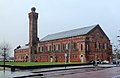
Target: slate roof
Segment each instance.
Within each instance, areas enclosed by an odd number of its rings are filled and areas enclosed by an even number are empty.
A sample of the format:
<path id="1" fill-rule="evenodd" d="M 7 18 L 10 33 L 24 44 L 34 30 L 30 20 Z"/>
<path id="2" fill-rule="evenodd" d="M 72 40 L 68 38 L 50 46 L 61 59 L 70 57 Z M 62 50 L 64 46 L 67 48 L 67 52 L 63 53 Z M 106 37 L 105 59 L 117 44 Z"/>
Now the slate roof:
<path id="1" fill-rule="evenodd" d="M 46 41 L 58 39 L 63 38 L 71 37 L 80 35 L 84 35 L 88 33 L 90 31 L 95 27 L 99 24 L 95 25 L 94 25 L 86 27 L 75 29 L 67 31 L 57 33 L 53 34 L 50 34 L 41 39 L 40 41 Z"/>

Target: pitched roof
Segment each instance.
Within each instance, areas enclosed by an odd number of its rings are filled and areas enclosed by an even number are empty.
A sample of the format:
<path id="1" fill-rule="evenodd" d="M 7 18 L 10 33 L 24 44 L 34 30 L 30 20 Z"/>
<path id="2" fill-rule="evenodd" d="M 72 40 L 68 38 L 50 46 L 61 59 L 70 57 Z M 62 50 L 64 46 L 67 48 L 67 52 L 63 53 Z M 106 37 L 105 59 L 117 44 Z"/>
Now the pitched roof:
<path id="1" fill-rule="evenodd" d="M 50 34 L 41 39 L 40 41 L 46 41 L 58 39 L 63 38 L 71 37 L 80 35 L 84 35 L 88 33 L 90 31 L 95 27 L 98 25 L 93 25 L 91 26 L 85 27 L 71 30 L 57 33 L 53 34 Z"/>

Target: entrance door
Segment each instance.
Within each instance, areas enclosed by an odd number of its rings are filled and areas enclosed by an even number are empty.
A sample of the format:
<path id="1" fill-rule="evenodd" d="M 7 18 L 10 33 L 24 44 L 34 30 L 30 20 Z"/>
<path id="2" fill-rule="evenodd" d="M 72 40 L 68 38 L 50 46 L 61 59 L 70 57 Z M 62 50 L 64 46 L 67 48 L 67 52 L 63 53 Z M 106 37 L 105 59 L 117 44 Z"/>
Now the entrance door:
<path id="1" fill-rule="evenodd" d="M 82 63 L 84 63 L 84 60 L 83 55 L 80 55 L 81 64 Z"/>
<path id="2" fill-rule="evenodd" d="M 53 62 L 53 56 L 50 56 L 50 62 Z"/>
<path id="3" fill-rule="evenodd" d="M 28 62 L 28 56 L 26 56 L 26 62 Z"/>

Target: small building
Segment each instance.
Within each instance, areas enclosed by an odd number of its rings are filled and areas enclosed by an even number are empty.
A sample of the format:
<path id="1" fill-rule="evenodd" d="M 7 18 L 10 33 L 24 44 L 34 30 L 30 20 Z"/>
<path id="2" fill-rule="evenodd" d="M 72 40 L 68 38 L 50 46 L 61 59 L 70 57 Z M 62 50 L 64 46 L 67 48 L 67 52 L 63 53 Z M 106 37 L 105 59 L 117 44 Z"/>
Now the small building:
<path id="1" fill-rule="evenodd" d="M 35 12 L 35 8 L 33 7 L 31 10 L 33 11 L 29 13 L 29 43 L 27 46 L 23 47 L 17 47 L 14 51 L 15 56 L 14 54 L 15 61 L 26 62 L 26 61 L 33 62 L 31 61 L 40 62 L 64 62 L 65 60 L 69 62 L 80 62 L 84 63 L 88 62 L 92 60 L 106 60 L 111 61 L 112 55 L 112 47 L 110 43 L 110 39 L 108 37 L 102 29 L 99 24 L 85 27 L 71 30 L 57 33 L 53 34 L 50 34 L 39 40 L 38 36 L 37 35 L 37 23 L 38 13 Z"/>

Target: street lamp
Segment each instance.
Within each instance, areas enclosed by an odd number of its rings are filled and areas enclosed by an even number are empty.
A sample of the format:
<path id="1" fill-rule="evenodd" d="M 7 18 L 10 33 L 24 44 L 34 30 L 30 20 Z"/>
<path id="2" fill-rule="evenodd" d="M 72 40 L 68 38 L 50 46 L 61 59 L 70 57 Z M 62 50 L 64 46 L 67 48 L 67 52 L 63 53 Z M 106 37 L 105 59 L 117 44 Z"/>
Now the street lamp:
<path id="1" fill-rule="evenodd" d="M 71 57 L 70 59 L 71 53 L 71 47 L 72 43 L 71 45 L 72 41 L 71 43 L 72 38 L 70 38 L 70 42 L 68 50 L 69 52 L 69 58 L 68 62 L 70 63 L 71 61 Z"/>
<path id="2" fill-rule="evenodd" d="M 65 70 L 66 68 L 66 61 L 67 53 L 64 54 L 65 58 Z"/>
<path id="3" fill-rule="evenodd" d="M 2 48 L 3 52 L 4 52 L 3 57 L 4 55 L 3 63 L 4 61 L 4 69 L 3 69 L 5 73 L 5 65 L 6 53 L 7 48 Z"/>

